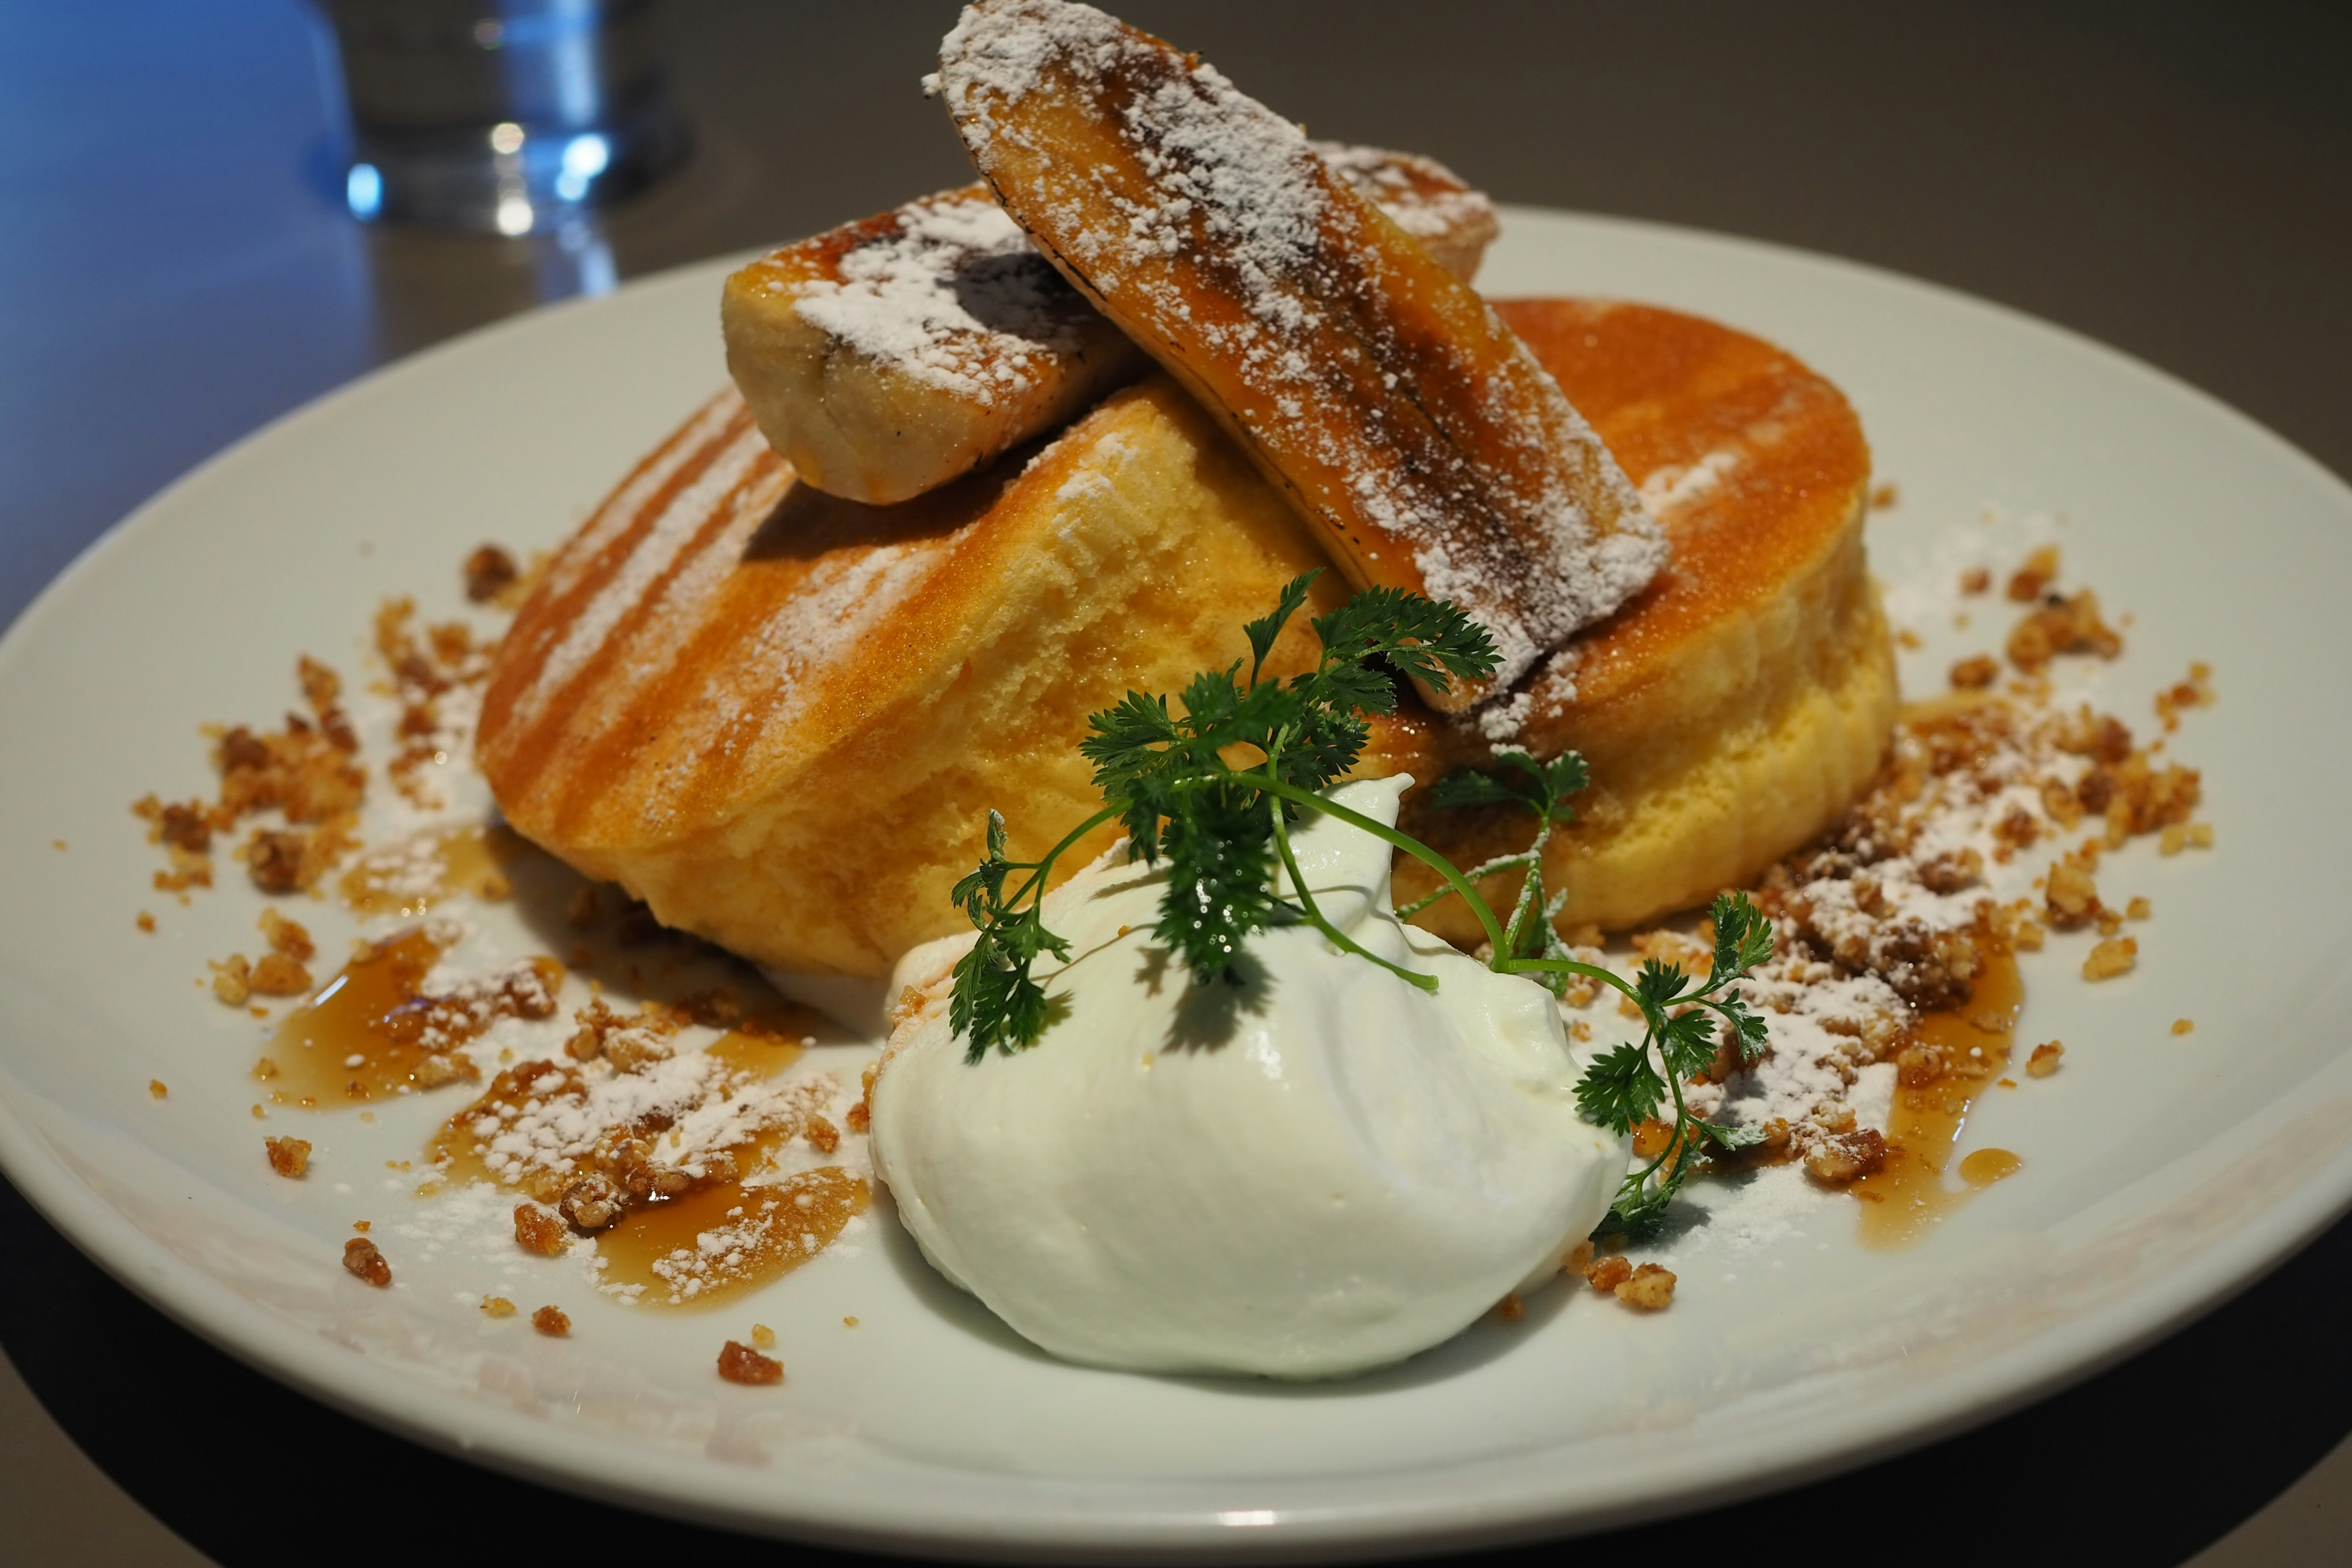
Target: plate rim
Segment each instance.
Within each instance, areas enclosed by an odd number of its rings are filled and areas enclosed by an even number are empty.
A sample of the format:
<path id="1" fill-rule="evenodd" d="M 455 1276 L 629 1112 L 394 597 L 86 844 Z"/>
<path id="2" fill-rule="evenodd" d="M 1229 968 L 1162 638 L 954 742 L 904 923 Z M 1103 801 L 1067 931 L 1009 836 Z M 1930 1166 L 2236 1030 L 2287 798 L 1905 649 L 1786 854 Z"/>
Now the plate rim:
<path id="1" fill-rule="evenodd" d="M 1926 1447 L 2093 1377 L 2251 1288 L 2352 1208 L 2352 1147 L 2315 1164 L 2207 1251 L 2200 1268 L 2174 1268 L 2113 1301 L 1867 1406 L 1859 1417 L 1810 1425 L 1808 1440 L 1731 1475 L 1652 1490 L 1602 1508 L 1550 1500 L 1538 1489 L 1451 1502 L 1424 1496 L 1303 1510 L 1248 1530 L 1204 1507 L 1056 1515 L 1015 1504 L 989 1521 L 902 1510 L 880 1521 L 864 1499 L 834 1510 L 814 1491 L 765 1510 L 665 1484 L 667 1463 L 619 1477 L 589 1470 L 593 1442 L 583 1434 L 459 1398 L 319 1335 L 271 1333 L 272 1321 L 149 1235 L 79 1176 L 23 1112 L 39 1099 L 0 1058 L 0 1169 L 49 1224 L 125 1288 L 215 1348 L 329 1407 L 438 1451 L 565 1491 L 728 1528 L 846 1547 L 964 1557 L 1292 1560 L 1336 1555 L 1402 1555 L 1577 1535 L 1734 1502 Z M 656 292 L 706 286 L 754 251 L 666 268 L 605 295 L 567 300 L 478 328 L 356 377 L 267 421 L 164 486 L 80 550 L 0 632 L 0 679 L 9 679 L 25 649 L 105 563 L 163 522 L 186 493 L 232 475 L 353 401 L 389 395 L 454 360 L 492 354 L 510 336 L 562 331 L 583 313 L 617 310 Z M 2185 379 L 2081 331 L 1937 282 L 1803 247 L 1686 226 L 1553 208 L 1502 205 L 1505 222 L 1566 235 L 1600 230 L 1830 273 L 1870 288 L 1919 298 L 2057 343 L 2157 386 L 2260 444 L 2352 508 L 2352 485 L 2276 431 Z"/>

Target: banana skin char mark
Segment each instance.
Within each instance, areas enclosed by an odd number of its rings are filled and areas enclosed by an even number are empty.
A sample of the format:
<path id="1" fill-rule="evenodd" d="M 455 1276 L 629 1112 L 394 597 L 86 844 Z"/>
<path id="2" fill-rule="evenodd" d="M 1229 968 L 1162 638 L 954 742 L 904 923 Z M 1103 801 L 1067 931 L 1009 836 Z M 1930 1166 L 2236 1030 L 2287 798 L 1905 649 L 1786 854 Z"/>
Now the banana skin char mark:
<path id="1" fill-rule="evenodd" d="M 987 0 L 969 7 L 944 42 L 938 88 L 975 163 L 1003 205 L 1070 280 L 1196 395 L 1319 531 L 1352 584 L 1402 587 L 1459 604 L 1491 631 L 1504 658 L 1492 686 L 1423 694 L 1456 711 L 1515 681 L 1576 632 L 1622 607 L 1665 565 L 1665 540 L 1615 461 L 1552 381 L 1486 303 L 1320 159 L 1301 132 L 1238 91 L 1213 68 L 1087 6 L 1048 0 Z"/>

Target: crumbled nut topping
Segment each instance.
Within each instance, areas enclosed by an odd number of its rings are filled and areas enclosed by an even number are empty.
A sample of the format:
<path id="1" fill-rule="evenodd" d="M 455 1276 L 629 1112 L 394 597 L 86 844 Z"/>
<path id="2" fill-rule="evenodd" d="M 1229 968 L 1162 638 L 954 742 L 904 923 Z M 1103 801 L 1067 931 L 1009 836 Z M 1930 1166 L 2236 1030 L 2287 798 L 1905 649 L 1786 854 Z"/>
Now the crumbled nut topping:
<path id="1" fill-rule="evenodd" d="M 299 1180 L 306 1174 L 312 1148 L 310 1142 L 298 1138 L 269 1137 L 264 1141 L 269 1164 L 278 1176 Z"/>
<path id="2" fill-rule="evenodd" d="M 1622 1304 L 1641 1311 L 1660 1311 L 1671 1304 L 1678 1277 L 1656 1263 L 1643 1263 L 1633 1270 L 1628 1278 L 1614 1287 L 1613 1293 Z"/>
<path id="3" fill-rule="evenodd" d="M 249 990 L 254 994 L 271 996 L 289 996 L 303 994 L 309 991 L 312 983 L 310 974 L 303 964 L 282 952 L 266 953 L 252 964 L 248 979 Z"/>
<path id="4" fill-rule="evenodd" d="M 245 1005 L 251 994 L 251 964 L 242 954 L 232 953 L 227 959 L 209 965 L 213 972 L 211 987 L 217 999 L 226 1005 L 236 1006 Z"/>
<path id="5" fill-rule="evenodd" d="M 392 1270 L 374 1242 L 365 1237 L 354 1237 L 345 1243 L 342 1265 L 347 1271 L 377 1288 L 387 1288 L 392 1282 Z"/>
<path id="6" fill-rule="evenodd" d="M 569 1336 L 572 1325 L 568 1315 L 555 1305 L 545 1305 L 535 1310 L 530 1320 L 533 1329 L 543 1336 L 560 1338 Z"/>
<path id="7" fill-rule="evenodd" d="M 1991 687 L 2000 677 L 2000 664 L 1989 656 L 1980 655 L 1957 661 L 1949 669 L 1950 685 L 1957 689 L 1981 689 Z"/>
<path id="8" fill-rule="evenodd" d="M 274 909 L 266 909 L 260 916 L 258 926 L 273 952 L 299 963 L 306 962 L 315 955 L 316 947 L 307 929 L 299 923 L 286 917 Z"/>
<path id="9" fill-rule="evenodd" d="M 2006 596 L 2013 602 L 2031 603 L 2042 599 L 2060 571 L 2060 552 L 2055 545 L 2043 545 L 2032 552 L 2024 563 L 2010 577 L 2006 588 Z"/>
<path id="10" fill-rule="evenodd" d="M 569 1248 L 570 1233 L 562 1217 L 535 1203 L 525 1202 L 516 1205 L 512 1215 L 515 1238 L 526 1250 L 546 1257 L 560 1256 Z"/>
<path id="11" fill-rule="evenodd" d="M 2126 973 L 2135 967 L 2137 949 L 2137 941 L 2130 936 L 2103 940 L 2094 947 L 2083 964 L 2083 977 L 2088 981 L 2102 981 Z"/>
<path id="12" fill-rule="evenodd" d="M 1612 1254 L 1593 1259 L 1584 1270 L 1586 1281 L 1596 1293 L 1612 1293 L 1633 1276 L 1633 1268 L 1630 1260 L 1619 1254 Z"/>
<path id="13" fill-rule="evenodd" d="M 494 544 L 484 544 L 470 553 L 464 565 L 465 591 L 467 600 L 478 605 L 494 602 L 519 581 L 520 572 L 513 558 L 507 551 Z"/>
<path id="14" fill-rule="evenodd" d="M 2039 607 L 2021 619 L 2012 630 L 2004 649 L 2012 666 L 2029 675 L 2040 673 L 2056 655 L 2089 653 L 2112 660 L 2124 650 L 2121 636 L 2104 622 L 2096 595 L 2085 588 L 2070 596 L 2053 595 Z"/>
<path id="15" fill-rule="evenodd" d="M 749 1385 L 777 1384 L 783 1380 L 784 1370 L 782 1363 L 736 1341 L 728 1340 L 719 1353 L 717 1366 L 721 1378 L 731 1383 Z"/>

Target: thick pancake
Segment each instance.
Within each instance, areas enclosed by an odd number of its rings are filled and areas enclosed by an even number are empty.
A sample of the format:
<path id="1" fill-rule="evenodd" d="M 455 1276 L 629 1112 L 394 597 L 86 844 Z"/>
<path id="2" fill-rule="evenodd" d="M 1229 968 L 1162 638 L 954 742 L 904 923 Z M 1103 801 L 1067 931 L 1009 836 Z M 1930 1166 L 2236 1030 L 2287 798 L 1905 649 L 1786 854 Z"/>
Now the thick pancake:
<path id="1" fill-rule="evenodd" d="M 1550 300 L 1500 302 L 1497 308 L 1616 455 L 1668 533 L 1673 562 L 1642 596 L 1520 688 L 1528 711 L 1515 726 L 1488 714 L 1488 730 L 1421 711 L 1382 734 L 1367 765 L 1427 778 L 1481 761 L 1497 738 L 1546 757 L 1576 748 L 1591 764 L 1592 785 L 1576 800 L 1580 822 L 1553 839 L 1547 883 L 1569 895 L 1561 923 L 1619 929 L 1705 900 L 1802 843 L 1839 812 L 1874 771 L 1891 731 L 1897 700 L 1891 646 L 1863 551 L 1870 455 L 1856 416 L 1834 386 L 1773 345 L 1694 317 L 1633 303 Z M 1495 812 L 1438 813 L 1409 803 L 1404 826 L 1466 865 L 1525 847 L 1528 819 Z M 1475 940 L 1476 925 L 1450 900 L 1423 921 L 1457 940 Z M 1400 858 L 1399 901 L 1434 886 L 1419 863 Z"/>
<path id="2" fill-rule="evenodd" d="M 782 970 L 879 976 L 908 946 L 956 929 L 948 889 L 979 858 L 986 812 L 1005 813 L 1014 858 L 1036 857 L 1100 804 L 1076 746 L 1088 712 L 1246 655 L 1243 623 L 1265 612 L 1286 581 L 1321 558 L 1301 522 L 1173 384 L 1156 374 L 1090 413 L 1051 446 L 894 507 L 867 507 L 793 484 L 730 390 L 633 475 L 561 554 L 500 648 L 478 735 L 482 765 L 511 825 L 591 875 L 617 880 L 667 922 Z M 1304 668 L 1314 645 L 1302 621 L 1268 662 Z M 1335 577 L 1317 598 L 1318 614 L 1345 596 Z M 1071 867 L 1109 843 L 1108 826 Z"/>
<path id="3" fill-rule="evenodd" d="M 986 810 L 1005 812 L 1015 858 L 1033 858 L 1098 804 L 1075 747 L 1088 712 L 1243 655 L 1242 622 L 1263 613 L 1284 580 L 1328 559 L 1304 525 L 1187 396 L 1156 375 L 1089 414 L 1034 460 L 1024 452 L 916 501 L 872 509 L 793 485 L 731 393 L 715 400 L 622 486 L 561 554 L 502 647 L 479 730 L 483 766 L 512 825 L 589 873 L 620 881 L 662 918 L 776 968 L 875 976 L 913 943 L 959 929 L 946 889 L 978 858 Z M 1844 399 L 1788 354 L 1711 323 L 1642 307 L 1545 301 L 1499 307 L 1650 495 L 1677 554 L 1667 576 L 1580 643 L 1572 698 L 1556 665 L 1528 679 L 1515 739 L 1540 753 L 1581 746 L 1596 777 L 1553 868 L 1572 894 L 1562 924 L 1636 921 L 1744 877 L 1824 826 L 1876 763 L 1893 719 L 1892 667 L 1860 544 L 1868 450 Z M 1416 707 L 1380 731 L 1365 771 L 1409 769 L 1424 780 L 1489 756 L 1488 714 L 1445 720 Z M 1521 826 L 1450 813 L 1416 826 L 1466 863 L 1487 841 L 1524 842 Z M 1274 662 L 1295 668 L 1309 647 L 1297 624 Z M 1343 594 L 1335 574 L 1319 584 L 1318 610 Z"/>

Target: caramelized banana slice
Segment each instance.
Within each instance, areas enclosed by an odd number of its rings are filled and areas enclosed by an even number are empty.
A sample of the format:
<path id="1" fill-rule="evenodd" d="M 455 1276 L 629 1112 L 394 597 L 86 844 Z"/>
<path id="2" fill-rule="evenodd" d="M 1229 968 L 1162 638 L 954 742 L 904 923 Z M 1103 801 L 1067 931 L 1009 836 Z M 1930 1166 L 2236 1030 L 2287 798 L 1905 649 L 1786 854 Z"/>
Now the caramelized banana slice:
<path id="1" fill-rule="evenodd" d="M 722 322 L 730 370 L 767 438 L 811 485 L 848 499 L 884 504 L 929 491 L 1066 420 L 1141 372 L 1148 361 L 1040 256 L 981 185 L 925 199 L 775 251 L 733 275 L 722 298 Z M 1497 227 L 1490 202 L 1432 159 L 1325 142 L 1317 151 L 1459 277 L 1471 278 Z"/>
<path id="2" fill-rule="evenodd" d="M 1063 423 L 1149 366 L 1146 358 L 1060 278 L 982 186 L 939 195 L 776 251 L 730 276 L 720 306 L 729 367 L 768 441 L 810 485 L 843 498 L 877 504 L 909 500 L 971 470 L 1032 436 Z"/>
<path id="3" fill-rule="evenodd" d="M 1433 259 L 1465 284 L 1474 280 L 1487 246 L 1500 234 L 1499 223 L 1490 199 L 1435 160 L 1418 154 L 1318 140 L 1309 144 L 1325 163 L 1426 249 Z"/>
<path id="4" fill-rule="evenodd" d="M 939 89 L 975 163 L 1006 208 L 1074 282 L 1203 402 L 1314 522 L 1351 582 L 1408 588 L 1454 601 L 1490 629 L 1504 658 L 1496 681 L 1507 686 L 1577 630 L 1621 607 L 1664 565 L 1664 539 L 1614 460 L 1539 366 L 1485 302 L 1318 159 L 1303 134 L 1202 64 L 1089 6 L 1050 0 L 984 0 L 968 7 L 943 43 Z M 1487 693 L 1459 685 L 1433 700 L 1457 710 Z"/>

